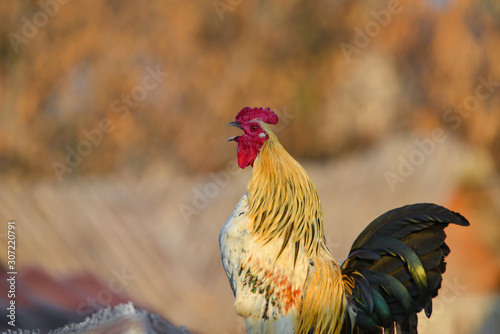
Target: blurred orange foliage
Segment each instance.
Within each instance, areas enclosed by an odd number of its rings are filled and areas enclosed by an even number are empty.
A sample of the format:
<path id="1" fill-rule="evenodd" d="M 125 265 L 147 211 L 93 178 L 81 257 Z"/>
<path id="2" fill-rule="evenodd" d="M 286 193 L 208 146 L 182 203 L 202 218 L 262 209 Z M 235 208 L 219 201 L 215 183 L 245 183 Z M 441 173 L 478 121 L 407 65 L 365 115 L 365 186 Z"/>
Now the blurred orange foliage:
<path id="1" fill-rule="evenodd" d="M 428 132 L 439 126 L 473 144 L 490 150 L 500 166 L 500 15 L 500 5 L 494 0 L 425 1 L 392 3 L 399 9 L 390 16 L 386 15 L 391 2 L 365 1 L 310 2 L 302 0 L 263 2 L 241 1 L 215 1 L 175 2 L 154 0 L 146 2 L 109 0 L 103 1 L 24 0 L 0 2 L 0 34 L 4 37 L 0 45 L 0 172 L 12 174 L 57 177 L 54 162 L 69 167 L 64 176 L 102 174 L 122 169 L 142 170 L 152 163 L 165 160 L 190 171 L 205 171 L 220 168 L 234 152 L 221 148 L 228 132 L 224 127 L 243 106 L 268 106 L 295 116 L 280 137 L 295 156 L 322 159 L 356 147 L 365 147 L 389 133 L 410 130 Z M 102 119 L 109 119 L 113 128 L 88 148 L 81 143 L 90 139 L 83 133 L 98 129 Z M 153 89 L 145 89 L 144 82 L 149 70 L 158 68 L 169 74 Z M 83 152 L 81 160 L 69 157 L 74 166 L 68 166 L 68 151 Z M 474 99 L 482 79 L 490 85 L 479 89 L 486 98 Z M 358 50 L 349 54 L 340 46 L 342 42 Z M 360 45 L 360 31 L 368 35 L 367 43 Z M 225 3 L 224 11 L 215 7 Z"/>

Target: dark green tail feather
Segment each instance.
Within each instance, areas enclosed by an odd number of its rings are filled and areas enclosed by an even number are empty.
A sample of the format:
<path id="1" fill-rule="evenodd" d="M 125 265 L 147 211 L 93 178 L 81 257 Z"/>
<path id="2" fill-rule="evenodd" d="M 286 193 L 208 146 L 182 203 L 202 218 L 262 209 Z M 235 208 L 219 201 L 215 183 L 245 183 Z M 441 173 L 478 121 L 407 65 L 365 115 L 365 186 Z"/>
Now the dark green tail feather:
<path id="1" fill-rule="evenodd" d="M 424 203 L 405 206 L 392 210 L 375 219 L 358 237 L 353 244 L 348 258 L 342 266 L 343 274 L 354 283 L 354 289 L 346 289 L 348 305 L 342 333 L 417 333 L 417 313 L 423 310 L 428 317 L 432 314 L 432 298 L 437 295 L 446 267 L 444 260 L 450 251 L 445 242 L 446 235 L 444 229 L 449 223 L 468 227 L 469 222 L 462 216 L 443 207 L 433 204 Z M 350 324 L 352 320 L 354 329 Z"/>

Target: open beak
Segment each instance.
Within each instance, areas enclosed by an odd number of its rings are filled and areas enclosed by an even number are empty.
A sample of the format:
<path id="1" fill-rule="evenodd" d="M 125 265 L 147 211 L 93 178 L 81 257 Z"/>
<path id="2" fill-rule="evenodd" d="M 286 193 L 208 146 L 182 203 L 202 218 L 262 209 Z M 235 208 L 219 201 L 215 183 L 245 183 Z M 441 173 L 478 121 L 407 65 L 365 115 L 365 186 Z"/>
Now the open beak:
<path id="1" fill-rule="evenodd" d="M 237 122 L 234 121 L 229 123 L 228 122 L 227 126 L 234 126 L 238 128 L 242 129 L 240 124 Z M 237 141 L 237 140 L 239 136 L 234 136 L 229 138 L 225 141 L 227 142 L 232 141 Z"/>
<path id="2" fill-rule="evenodd" d="M 242 129 L 240 123 L 239 123 L 235 121 L 228 123 L 227 126 L 234 126 L 239 128 Z"/>

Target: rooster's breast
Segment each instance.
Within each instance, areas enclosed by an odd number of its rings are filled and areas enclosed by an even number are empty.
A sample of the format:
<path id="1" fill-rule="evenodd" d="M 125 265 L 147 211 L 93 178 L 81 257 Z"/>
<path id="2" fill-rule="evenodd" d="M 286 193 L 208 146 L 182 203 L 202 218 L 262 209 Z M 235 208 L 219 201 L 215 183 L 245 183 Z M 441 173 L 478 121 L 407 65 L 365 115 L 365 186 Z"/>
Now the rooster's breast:
<path id="1" fill-rule="evenodd" d="M 237 279 L 242 260 L 248 251 L 247 246 L 251 235 L 249 226 L 248 215 L 249 208 L 248 203 L 248 197 L 246 193 L 240 200 L 232 214 L 227 220 L 220 231 L 219 240 L 222 262 L 223 267 L 230 282 L 234 295 L 236 292 Z"/>

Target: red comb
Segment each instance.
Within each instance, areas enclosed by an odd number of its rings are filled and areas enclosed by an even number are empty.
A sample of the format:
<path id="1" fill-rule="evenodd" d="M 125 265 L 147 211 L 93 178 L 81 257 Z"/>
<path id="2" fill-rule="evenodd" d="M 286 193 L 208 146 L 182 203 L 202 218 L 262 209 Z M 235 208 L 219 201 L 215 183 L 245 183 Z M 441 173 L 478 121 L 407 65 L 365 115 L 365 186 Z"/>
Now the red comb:
<path id="1" fill-rule="evenodd" d="M 278 123 L 278 116 L 269 108 L 255 108 L 245 107 L 237 114 L 236 119 L 238 123 L 250 121 L 256 119 L 265 122 L 265 123 L 274 125 Z"/>

